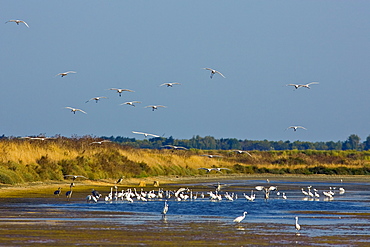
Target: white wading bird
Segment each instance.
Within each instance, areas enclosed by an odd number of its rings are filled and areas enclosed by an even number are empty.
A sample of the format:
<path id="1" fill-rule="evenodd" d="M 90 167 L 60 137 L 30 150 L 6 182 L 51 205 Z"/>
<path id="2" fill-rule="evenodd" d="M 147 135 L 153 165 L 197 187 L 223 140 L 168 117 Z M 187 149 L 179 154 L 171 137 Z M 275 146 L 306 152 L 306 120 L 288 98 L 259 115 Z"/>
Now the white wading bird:
<path id="1" fill-rule="evenodd" d="M 78 73 L 74 71 L 68 71 L 66 72 L 59 73 L 55 76 L 59 76 L 60 75 L 62 77 L 66 76 L 71 73 Z"/>
<path id="2" fill-rule="evenodd" d="M 297 131 L 298 127 L 299 128 L 306 130 L 308 130 L 304 127 L 300 126 L 291 126 L 289 127 L 285 130 L 290 129 L 294 129 L 292 130 Z"/>
<path id="3" fill-rule="evenodd" d="M 234 219 L 233 222 L 240 223 L 243 219 L 244 221 L 245 215 L 246 217 L 247 212 L 245 211 L 242 216 L 240 216 Z"/>
<path id="4" fill-rule="evenodd" d="M 25 24 L 29 29 L 29 26 L 25 21 L 21 20 L 10 20 L 4 23 L 12 22 L 14 22 L 18 25 L 20 24 L 18 23 L 22 23 Z"/>
<path id="5" fill-rule="evenodd" d="M 75 115 L 76 111 L 79 111 L 85 114 L 88 114 L 86 112 L 80 109 L 75 108 L 71 107 L 64 107 L 71 110 L 71 113 L 72 111 Z"/>
<path id="6" fill-rule="evenodd" d="M 152 108 L 152 111 L 156 110 L 157 108 L 158 110 L 158 107 L 166 108 L 166 106 L 158 105 L 151 105 L 144 107 L 147 108 Z"/>
<path id="7" fill-rule="evenodd" d="M 128 101 L 130 102 L 125 102 L 119 105 L 126 105 L 124 104 L 129 105 L 135 107 L 135 104 L 133 103 L 142 103 L 139 101 Z"/>
<path id="8" fill-rule="evenodd" d="M 210 71 L 211 71 L 210 78 L 212 79 L 214 74 L 216 74 L 216 73 L 220 75 L 224 78 L 226 77 L 220 72 L 216 70 L 209 68 L 202 68 Z"/>
<path id="9" fill-rule="evenodd" d="M 288 84 L 285 86 L 294 86 L 296 90 L 297 89 L 301 87 L 307 88 L 310 89 L 310 85 L 315 84 L 319 84 L 319 82 L 310 82 L 312 83 L 304 84 Z"/>
<path id="10" fill-rule="evenodd" d="M 221 169 L 222 170 L 226 170 L 231 171 L 231 169 L 225 168 L 198 168 L 198 170 L 201 169 L 202 170 L 206 170 L 207 173 L 211 172 L 212 170 L 222 173 Z"/>
<path id="11" fill-rule="evenodd" d="M 269 186 L 271 187 L 267 188 L 263 186 L 256 186 L 255 189 L 257 189 L 259 191 L 264 191 L 265 195 L 265 198 L 266 200 L 269 199 L 269 193 L 272 191 L 278 189 L 274 186 Z"/>
<path id="12" fill-rule="evenodd" d="M 167 201 L 168 200 L 165 200 L 164 205 L 164 207 L 162 211 L 163 216 L 165 216 L 168 211 L 168 206 L 169 208 Z"/>
<path id="13" fill-rule="evenodd" d="M 95 97 L 90 99 L 85 102 L 86 103 L 88 103 L 90 101 L 95 100 L 95 101 L 97 104 L 99 100 L 103 98 L 107 99 L 107 97 L 102 96 L 100 97 Z"/>
<path id="14" fill-rule="evenodd" d="M 113 90 L 117 91 L 117 92 L 121 98 L 122 91 L 123 92 L 125 91 L 130 92 L 135 92 L 133 90 L 125 89 L 114 88 L 110 88 L 109 90 Z"/>
<path id="15" fill-rule="evenodd" d="M 181 83 L 173 82 L 174 83 L 168 82 L 170 83 L 164 83 L 159 86 L 163 86 L 166 85 L 168 87 L 173 87 L 173 85 L 181 85 Z"/>
<path id="16" fill-rule="evenodd" d="M 298 232 L 301 228 L 301 227 L 298 223 L 298 217 L 295 217 L 295 227 L 297 231 L 298 234 Z"/>
<path id="17" fill-rule="evenodd" d="M 153 134 L 146 133 L 142 132 L 132 131 L 132 133 L 139 134 L 141 134 L 145 136 L 143 137 L 151 136 L 156 137 L 160 137 L 160 136 Z"/>

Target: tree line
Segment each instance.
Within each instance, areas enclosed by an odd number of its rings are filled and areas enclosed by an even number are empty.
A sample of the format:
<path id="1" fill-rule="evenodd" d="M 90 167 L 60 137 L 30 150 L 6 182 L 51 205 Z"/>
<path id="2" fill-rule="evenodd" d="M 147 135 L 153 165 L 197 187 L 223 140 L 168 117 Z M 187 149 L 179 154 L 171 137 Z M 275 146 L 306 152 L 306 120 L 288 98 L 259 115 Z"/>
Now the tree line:
<path id="1" fill-rule="evenodd" d="M 356 151 L 370 150 L 370 134 L 365 141 L 361 142 L 361 138 L 355 134 L 351 134 L 345 141 L 341 141 L 333 142 L 335 141 L 320 142 L 294 141 L 293 142 L 287 141 L 272 141 L 264 140 L 260 141 L 256 140 L 239 140 L 235 138 L 225 138 L 217 139 L 211 136 L 202 137 L 198 135 L 194 136 L 190 139 L 175 139 L 171 136 L 167 138 L 163 137 L 150 138 L 142 140 L 138 140 L 134 138 L 123 137 L 119 136 L 115 137 L 109 137 L 103 136 L 101 138 L 122 144 L 138 148 L 153 149 L 159 149 L 168 147 L 168 145 L 184 147 L 188 149 L 219 150 L 257 150 L 261 151 L 276 150 L 358 150 Z"/>

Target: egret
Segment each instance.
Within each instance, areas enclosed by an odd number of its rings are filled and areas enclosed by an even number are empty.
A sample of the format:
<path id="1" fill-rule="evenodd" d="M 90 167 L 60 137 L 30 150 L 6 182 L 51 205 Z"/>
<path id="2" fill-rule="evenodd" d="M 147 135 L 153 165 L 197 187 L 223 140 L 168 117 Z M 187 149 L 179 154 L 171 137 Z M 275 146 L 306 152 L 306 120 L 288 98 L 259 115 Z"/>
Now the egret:
<path id="1" fill-rule="evenodd" d="M 304 127 L 300 126 L 291 126 L 289 127 L 285 130 L 290 129 L 294 129 L 292 130 L 297 131 L 298 127 L 299 128 L 306 130 L 308 130 Z"/>
<path id="2" fill-rule="evenodd" d="M 296 90 L 297 89 L 302 87 L 310 89 L 310 85 L 315 84 L 319 84 L 319 82 L 310 82 L 312 83 L 304 84 L 288 84 L 285 86 L 294 86 Z"/>
<path id="3" fill-rule="evenodd" d="M 173 82 L 174 83 L 168 82 L 170 83 L 164 83 L 159 86 L 163 86 L 166 85 L 168 87 L 173 87 L 173 85 L 181 85 L 181 83 Z"/>
<path id="4" fill-rule="evenodd" d="M 260 191 L 264 191 L 265 195 L 265 198 L 266 200 L 269 199 L 269 193 L 272 191 L 278 189 L 274 186 L 269 186 L 271 187 L 267 188 L 263 186 L 257 186 L 254 188 Z"/>
<path id="5" fill-rule="evenodd" d="M 209 68 L 202 68 L 210 71 L 211 71 L 210 78 L 212 79 L 214 74 L 216 74 L 216 73 L 220 75 L 224 78 L 226 77 L 220 72 L 216 70 Z"/>
<path id="6" fill-rule="evenodd" d="M 252 156 L 249 152 L 241 150 L 233 150 L 230 152 L 234 152 L 238 154 L 243 154 L 244 153 L 252 157 Z"/>
<path id="7" fill-rule="evenodd" d="M 221 158 L 224 156 L 216 155 L 199 155 L 201 156 L 205 156 L 209 158 L 216 158 L 217 157 Z"/>
<path id="8" fill-rule="evenodd" d="M 71 107 L 65 107 L 66 109 L 70 109 L 72 113 L 73 112 L 75 115 L 76 111 L 77 111 L 81 112 L 85 114 L 88 114 L 86 112 L 80 109 L 75 108 Z"/>
<path id="9" fill-rule="evenodd" d="M 227 168 L 205 168 L 201 167 L 203 168 L 198 168 L 198 170 L 202 169 L 200 170 L 206 170 L 207 174 L 208 173 L 214 170 L 215 171 L 222 173 L 221 169 L 222 170 L 227 170 L 231 171 L 231 169 Z"/>
<path id="10" fill-rule="evenodd" d="M 339 190 L 339 194 L 344 194 L 345 193 L 345 189 L 342 187 L 340 187 Z"/>
<path id="11" fill-rule="evenodd" d="M 97 104 L 99 100 L 103 98 L 107 99 L 107 97 L 101 96 L 99 97 L 94 97 L 86 101 L 85 103 L 88 103 L 90 101 L 95 100 L 95 101 Z"/>
<path id="12" fill-rule="evenodd" d="M 74 71 L 68 71 L 66 72 L 58 73 L 56 76 L 60 75 L 62 77 L 66 76 L 71 73 L 78 73 Z"/>
<path id="13" fill-rule="evenodd" d="M 162 211 L 163 216 L 165 216 L 168 210 L 168 205 L 167 200 L 165 200 L 164 205 L 164 207 Z"/>
<path id="14" fill-rule="evenodd" d="M 163 146 L 162 147 L 162 148 L 166 148 L 178 150 L 189 150 L 187 148 L 180 146 L 169 145 L 165 145 Z"/>
<path id="15" fill-rule="evenodd" d="M 20 24 L 18 23 L 22 23 L 25 24 L 29 29 L 29 26 L 25 21 L 21 20 L 10 20 L 4 23 L 12 22 L 14 22 L 18 25 Z"/>
<path id="16" fill-rule="evenodd" d="M 68 177 L 72 177 L 73 182 L 74 181 L 78 178 L 81 177 L 82 178 L 89 179 L 87 177 L 79 175 L 64 175 L 64 178 Z"/>
<path id="17" fill-rule="evenodd" d="M 139 101 L 128 101 L 130 102 L 125 102 L 119 105 L 126 105 L 124 104 L 129 105 L 135 107 L 135 104 L 133 103 L 142 103 Z"/>
<path id="18" fill-rule="evenodd" d="M 308 192 L 307 192 L 303 190 L 305 189 L 301 188 L 302 193 L 306 196 L 309 196 Z"/>
<path id="19" fill-rule="evenodd" d="M 121 98 L 122 92 L 126 91 L 129 92 L 135 92 L 133 90 L 127 89 L 114 88 L 110 88 L 109 90 L 113 90 L 117 91 L 117 92 Z"/>
<path id="20" fill-rule="evenodd" d="M 287 198 L 287 197 L 285 193 L 283 191 L 282 196 L 282 197 L 285 201 Z"/>
<path id="21" fill-rule="evenodd" d="M 160 105 L 147 105 L 149 106 L 145 106 L 145 108 L 152 108 L 152 112 L 153 111 L 159 108 L 166 108 L 166 106 Z"/>
<path id="22" fill-rule="evenodd" d="M 89 145 L 95 144 L 99 144 L 100 145 L 104 143 L 111 142 L 110 140 L 104 140 L 100 141 L 95 141 L 90 143 Z"/>
<path id="23" fill-rule="evenodd" d="M 301 228 L 301 227 L 298 223 L 298 217 L 295 217 L 295 227 L 297 231 L 298 232 Z"/>
<path id="24" fill-rule="evenodd" d="M 140 134 L 144 135 L 145 139 L 147 136 L 159 137 L 160 137 L 160 136 L 153 134 L 151 134 L 143 132 L 132 131 L 132 133 L 139 134 Z"/>
<path id="25" fill-rule="evenodd" d="M 246 217 L 247 212 L 245 211 L 242 216 L 240 216 L 234 219 L 233 222 L 240 223 L 243 219 L 244 221 L 245 215 Z"/>

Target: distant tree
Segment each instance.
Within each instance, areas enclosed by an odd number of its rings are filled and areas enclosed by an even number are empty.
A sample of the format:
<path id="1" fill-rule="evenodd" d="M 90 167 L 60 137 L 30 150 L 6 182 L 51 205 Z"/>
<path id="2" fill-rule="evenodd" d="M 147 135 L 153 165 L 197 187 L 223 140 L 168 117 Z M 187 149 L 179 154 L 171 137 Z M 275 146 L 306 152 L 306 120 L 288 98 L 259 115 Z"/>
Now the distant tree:
<path id="1" fill-rule="evenodd" d="M 345 142 L 344 141 L 343 148 L 345 150 L 360 150 L 360 137 L 358 135 L 352 134 L 351 134 Z"/>
<path id="2" fill-rule="evenodd" d="M 370 150 L 370 134 L 366 139 L 364 143 L 363 142 L 364 150 Z"/>

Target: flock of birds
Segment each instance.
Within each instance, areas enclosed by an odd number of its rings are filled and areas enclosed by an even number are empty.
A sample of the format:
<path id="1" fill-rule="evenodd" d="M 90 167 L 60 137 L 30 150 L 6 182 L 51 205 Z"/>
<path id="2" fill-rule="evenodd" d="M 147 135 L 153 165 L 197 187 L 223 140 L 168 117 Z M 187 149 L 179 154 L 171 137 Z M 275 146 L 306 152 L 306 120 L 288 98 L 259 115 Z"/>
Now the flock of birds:
<path id="1" fill-rule="evenodd" d="M 125 201 L 132 203 L 141 201 L 143 202 L 159 200 L 164 202 L 163 208 L 161 214 L 165 217 L 169 210 L 169 201 L 192 201 L 200 199 L 201 200 L 220 201 L 225 200 L 230 201 L 234 201 L 244 197 L 247 201 L 254 202 L 257 197 L 252 188 L 250 195 L 243 193 L 241 197 L 239 193 L 223 191 L 231 185 L 219 183 L 207 186 L 214 188 L 206 191 L 199 191 L 195 192 L 191 189 L 182 187 L 175 190 L 164 190 L 162 187 L 155 190 L 146 191 L 141 187 L 139 191 L 136 188 L 118 189 L 119 182 L 120 184 L 123 178 L 121 178 L 116 181 L 114 186 L 110 188 L 110 192 L 104 196 L 92 188 L 91 194 L 86 195 L 86 202 L 91 203 L 98 203 L 98 201 L 110 202 L 117 201 Z M 286 193 L 279 191 L 277 186 L 264 186 L 258 185 L 253 188 L 257 191 L 261 191 L 265 201 L 271 199 L 271 193 L 275 192 L 274 199 L 288 200 Z M 301 189 L 303 196 L 303 201 L 307 201 L 311 198 L 316 201 L 321 199 L 319 191 L 311 186 L 307 186 L 307 191 L 302 188 Z M 334 199 L 334 195 L 338 192 L 341 196 L 345 193 L 345 189 L 343 187 L 339 187 L 336 193 L 336 187 L 329 187 L 328 191 L 321 191 L 325 201 L 330 201 Z M 65 175 L 66 180 L 68 178 L 72 179 L 69 190 L 64 194 L 69 202 L 75 185 L 75 180 L 79 178 L 88 179 L 84 176 L 76 175 Z M 244 211 L 242 215 L 235 218 L 232 222 L 240 223 L 244 220 L 248 211 Z M 301 227 L 298 222 L 298 217 L 295 217 L 295 227 L 297 231 L 297 235 Z M 60 197 L 62 190 L 60 186 L 53 194 Z M 271 182 L 267 178 L 267 183 Z M 199 168 L 203 170 L 207 168 Z"/>

